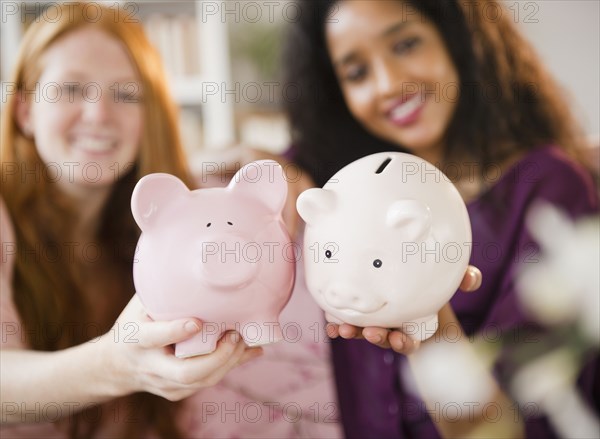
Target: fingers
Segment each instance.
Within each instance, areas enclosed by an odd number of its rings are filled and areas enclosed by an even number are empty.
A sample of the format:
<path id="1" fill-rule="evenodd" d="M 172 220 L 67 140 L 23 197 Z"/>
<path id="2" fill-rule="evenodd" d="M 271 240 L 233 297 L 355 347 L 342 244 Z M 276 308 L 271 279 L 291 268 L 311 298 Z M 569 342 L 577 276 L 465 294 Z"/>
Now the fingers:
<path id="1" fill-rule="evenodd" d="M 459 287 L 462 291 L 467 292 L 471 292 L 477 290 L 481 286 L 482 280 L 482 274 L 480 270 L 475 266 L 469 265 L 466 271 L 462 281 Z"/>
<path id="2" fill-rule="evenodd" d="M 396 352 L 405 355 L 409 355 L 413 353 L 418 349 L 420 345 L 420 341 L 413 339 L 404 333 L 399 331 L 392 331 L 389 336 L 388 339 L 391 348 Z"/>
<path id="3" fill-rule="evenodd" d="M 200 388 L 214 385 L 221 381 L 230 370 L 240 364 L 262 355 L 262 348 L 247 348 L 238 361 L 234 361 L 237 357 L 235 354 L 231 356 L 229 361 L 217 369 L 211 374 L 201 377 L 201 379 L 192 383 L 193 376 L 185 377 L 182 379 L 186 382 L 190 381 L 189 385 L 179 382 L 174 382 L 166 383 L 158 379 L 153 383 L 156 390 L 154 393 L 158 394 L 172 401 L 177 401 L 186 398 L 195 393 Z"/>
<path id="4" fill-rule="evenodd" d="M 362 338 L 362 333 L 361 328 L 351 325 L 344 323 L 340 325 L 339 325 L 338 329 L 339 335 L 343 338 L 347 339 L 358 338 Z"/>
<path id="5" fill-rule="evenodd" d="M 326 332 L 328 337 L 333 339 L 338 337 L 339 335 L 339 327 L 337 324 L 333 323 L 327 323 L 326 326 Z"/>
<path id="6" fill-rule="evenodd" d="M 366 340 L 380 347 L 385 349 L 390 348 L 390 344 L 388 340 L 388 337 L 390 333 L 388 329 L 377 327 L 367 327 L 362 330 L 362 334 Z"/>
<path id="7" fill-rule="evenodd" d="M 420 341 L 415 340 L 403 332 L 396 330 L 391 331 L 387 329 L 378 327 L 368 327 L 363 329 L 363 334 L 366 339 L 373 344 L 385 349 L 392 349 L 396 352 L 404 355 L 408 355 L 416 351 L 420 345 Z"/>
<path id="8" fill-rule="evenodd" d="M 222 379 L 228 371 L 237 365 L 247 347 L 239 334 L 232 332 L 228 332 L 218 342 L 215 351 L 209 354 L 184 359 L 180 364 L 182 383 L 188 385 L 198 383 L 201 387 L 214 385 Z"/>
<path id="9" fill-rule="evenodd" d="M 156 321 L 143 323 L 140 325 L 139 332 L 137 337 L 142 347 L 149 348 L 161 347 L 177 343 L 185 340 L 199 333 L 201 329 L 201 321 L 191 318 L 189 319 L 182 319 L 174 321 Z"/>
<path id="10" fill-rule="evenodd" d="M 217 378 L 224 376 L 219 372 L 223 369 L 225 373 L 239 361 L 246 347 L 240 336 L 234 337 L 232 333 L 228 333 L 218 341 L 215 351 L 209 354 L 186 358 L 178 358 L 171 354 L 152 356 L 152 364 L 147 365 L 148 372 L 161 378 L 164 387 L 168 383 L 168 387 L 176 388 L 190 386 L 195 389 L 209 385 L 216 384 Z"/>
<path id="11" fill-rule="evenodd" d="M 369 327 L 361 328 L 347 324 L 336 325 L 338 324 L 328 323 L 326 327 L 327 334 L 331 338 L 336 338 L 339 336 L 346 339 L 359 338 L 364 338 L 369 342 L 383 349 L 392 349 L 396 352 L 405 355 L 409 355 L 416 351 L 420 346 L 420 341 L 413 339 L 401 331 L 388 329 L 379 327 Z"/>
<path id="12" fill-rule="evenodd" d="M 202 322 L 194 318 L 181 319 L 173 321 L 152 321 L 147 315 L 139 298 L 135 295 L 119 317 L 119 323 L 130 322 L 137 325 L 138 331 L 128 342 L 118 343 L 117 358 L 122 359 L 118 370 L 125 370 L 128 377 L 126 384 L 130 386 L 132 391 L 147 391 L 164 397 L 173 401 L 187 397 L 202 387 L 214 385 L 222 379 L 229 370 L 262 354 L 262 348 L 248 348 L 239 334 L 234 332 L 228 332 L 218 341 L 215 351 L 209 354 L 182 359 L 174 356 L 171 346 L 201 333 Z"/>
<path id="13" fill-rule="evenodd" d="M 327 335 L 331 338 L 341 337 L 345 339 L 359 338 L 363 338 L 361 328 L 348 324 L 344 323 L 340 325 L 333 323 L 327 323 L 326 328 Z"/>

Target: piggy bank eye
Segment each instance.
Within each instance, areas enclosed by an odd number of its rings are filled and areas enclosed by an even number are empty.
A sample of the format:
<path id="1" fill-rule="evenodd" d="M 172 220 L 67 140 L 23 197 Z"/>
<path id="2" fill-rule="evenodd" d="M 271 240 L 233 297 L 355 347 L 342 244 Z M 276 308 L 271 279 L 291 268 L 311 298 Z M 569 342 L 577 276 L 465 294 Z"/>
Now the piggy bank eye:
<path id="1" fill-rule="evenodd" d="M 332 252 L 330 250 L 326 250 L 325 253 L 326 258 L 330 259 L 332 256 Z"/>
<path id="2" fill-rule="evenodd" d="M 382 265 L 382 261 L 379 259 L 375 259 L 373 262 L 373 266 L 377 268 L 380 268 Z"/>

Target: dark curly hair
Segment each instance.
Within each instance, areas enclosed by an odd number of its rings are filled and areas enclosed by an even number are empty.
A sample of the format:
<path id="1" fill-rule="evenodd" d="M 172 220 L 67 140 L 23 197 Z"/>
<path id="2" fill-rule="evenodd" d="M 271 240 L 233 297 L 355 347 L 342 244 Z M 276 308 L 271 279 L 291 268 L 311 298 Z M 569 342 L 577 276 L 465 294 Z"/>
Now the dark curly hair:
<path id="1" fill-rule="evenodd" d="M 445 134 L 445 161 L 466 159 L 476 160 L 482 169 L 505 160 L 515 153 L 551 143 L 558 145 L 576 158 L 582 137 L 562 99 L 559 87 L 544 69 L 530 46 L 517 31 L 507 10 L 496 0 L 465 2 L 461 0 L 407 0 L 407 2 L 437 27 L 459 75 L 461 93 L 455 112 Z M 340 168 L 354 160 L 374 152 L 403 150 L 402 146 L 390 143 L 368 133 L 351 115 L 345 103 L 328 54 L 325 37 L 325 22 L 338 0 L 299 0 L 297 5 L 301 12 L 297 21 L 290 26 L 284 53 L 284 77 L 287 85 L 293 84 L 298 90 L 297 99 L 287 99 L 285 104 L 291 127 L 295 161 L 312 175 L 319 186 Z M 491 5 L 503 13 L 491 20 L 484 13 Z M 487 96 L 489 88 L 496 91 L 494 98 Z"/>

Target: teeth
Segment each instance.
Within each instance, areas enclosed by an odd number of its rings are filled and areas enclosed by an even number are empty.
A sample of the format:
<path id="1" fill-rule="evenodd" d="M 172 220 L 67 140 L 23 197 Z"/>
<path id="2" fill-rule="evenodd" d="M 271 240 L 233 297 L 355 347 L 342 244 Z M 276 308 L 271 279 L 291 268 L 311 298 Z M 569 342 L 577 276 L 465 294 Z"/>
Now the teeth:
<path id="1" fill-rule="evenodd" d="M 407 101 L 392 110 L 389 116 L 393 119 L 400 119 L 406 117 L 418 108 L 421 104 L 420 95 L 418 94 L 413 97 Z"/>
<path id="2" fill-rule="evenodd" d="M 111 140 L 94 138 L 81 138 L 76 141 L 76 147 L 92 152 L 106 152 L 112 149 L 113 143 Z"/>

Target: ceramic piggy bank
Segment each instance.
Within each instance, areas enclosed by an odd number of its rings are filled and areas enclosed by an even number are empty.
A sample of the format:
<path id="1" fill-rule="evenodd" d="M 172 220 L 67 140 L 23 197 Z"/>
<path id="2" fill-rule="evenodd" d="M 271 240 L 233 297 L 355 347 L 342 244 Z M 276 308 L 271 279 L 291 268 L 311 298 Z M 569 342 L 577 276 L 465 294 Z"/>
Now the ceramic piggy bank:
<path id="1" fill-rule="evenodd" d="M 168 174 L 153 174 L 143 177 L 134 189 L 131 202 L 133 215 L 142 232 L 137 246 L 133 269 L 134 281 L 137 293 L 151 318 L 161 320 L 195 317 L 203 322 L 202 331 L 193 338 L 177 344 L 175 350 L 176 356 L 183 357 L 212 352 L 224 331 L 237 330 L 250 347 L 280 340 L 282 335 L 278 320 L 279 314 L 290 297 L 295 275 L 295 259 L 291 256 L 290 239 L 280 215 L 287 196 L 287 183 L 284 179 L 281 167 L 275 161 L 260 161 L 251 163 L 241 168 L 226 188 L 209 188 L 190 191 L 180 179 Z"/>
<path id="2" fill-rule="evenodd" d="M 347 323 L 358 326 L 376 326 L 401 329 L 415 339 L 423 340 L 432 335 L 437 327 L 437 313 L 456 291 L 464 275 L 470 256 L 471 230 L 466 207 L 454 185 L 433 165 L 412 155 L 396 152 L 374 154 L 355 161 L 342 169 L 330 179 L 322 189 L 310 189 L 302 193 L 297 201 L 297 210 L 306 223 L 303 255 L 308 289 L 325 313 L 327 320 L 336 323 Z"/>

